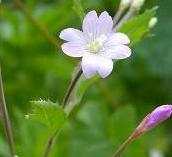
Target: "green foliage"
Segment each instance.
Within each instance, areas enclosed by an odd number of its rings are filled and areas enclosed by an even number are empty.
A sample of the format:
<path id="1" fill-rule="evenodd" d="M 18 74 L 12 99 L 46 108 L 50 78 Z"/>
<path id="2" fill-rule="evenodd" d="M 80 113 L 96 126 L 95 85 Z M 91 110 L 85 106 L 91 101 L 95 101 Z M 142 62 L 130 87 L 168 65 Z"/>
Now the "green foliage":
<path id="1" fill-rule="evenodd" d="M 97 77 L 87 80 L 83 76 L 77 87 L 75 95 L 78 100 L 76 103 L 80 105 L 70 116 L 70 123 L 65 126 L 54 147 L 50 157 L 74 157 L 78 156 L 83 157 L 87 156 L 94 157 L 109 157 L 127 137 L 138 123 L 155 105 L 168 103 L 172 102 L 172 89 L 171 91 L 172 65 L 172 47 L 170 46 L 172 39 L 172 33 L 170 30 L 172 22 L 169 18 L 171 12 L 172 0 L 165 1 L 160 1 L 158 13 L 159 24 L 152 30 L 157 35 L 141 42 L 135 47 L 135 43 L 139 41 L 147 34 L 147 27 L 148 19 L 153 16 L 155 10 L 151 9 L 131 20 L 126 26 L 131 25 L 126 31 L 132 40 L 132 47 L 132 57 L 127 60 L 115 63 L 114 70 L 112 74 L 107 78 L 103 80 L 107 85 L 109 91 L 112 95 L 114 103 L 119 107 L 117 109 L 109 102 L 107 97 L 96 83 Z M 57 99 L 61 102 L 71 78 L 71 74 L 76 63 L 70 57 L 66 57 L 61 51 L 60 46 L 60 41 L 58 48 L 54 47 L 30 21 L 25 16 L 18 8 L 14 6 L 13 2 L 3 0 L 2 14 L 0 22 L 1 33 L 0 34 L 0 57 L 2 61 L 2 72 L 4 84 L 5 96 L 10 114 L 16 147 L 17 155 L 25 157 L 37 157 L 41 156 L 47 142 L 50 133 L 45 126 L 40 123 L 25 119 L 24 116 L 30 108 L 27 101 L 34 100 L 39 100 L 40 97 L 45 100 L 50 99 L 55 102 Z M 22 1 L 25 7 L 34 18 L 39 23 L 55 38 L 59 40 L 58 35 L 61 30 L 68 27 L 80 28 L 81 24 L 79 19 L 72 9 L 73 1 L 69 0 L 47 0 L 41 1 L 32 0 L 28 1 Z M 163 152 L 165 157 L 171 157 L 171 123 L 170 121 L 157 128 L 158 134 L 153 130 L 149 133 L 131 144 L 123 156 L 126 157 L 138 156 L 143 157 L 147 155 L 151 149 L 156 148 Z M 119 0 L 81 0 L 85 12 L 95 9 L 98 13 L 107 10 L 112 17 L 118 6 Z M 2 123 L 0 126 L 0 156 L 7 157 L 9 154 L 6 138 Z M 149 7 L 143 6 L 144 10 L 155 4 L 155 0 L 150 0 Z M 56 103 L 58 112 L 63 115 Z M 58 127 L 63 126 L 62 122 L 59 122 Z M 145 22 L 144 26 L 140 25 L 141 21 Z M 137 22 L 137 28 L 132 22 Z M 85 104 L 87 99 L 92 100 Z M 132 104 L 132 106 L 126 106 L 126 104 Z M 84 94 L 84 99 L 80 100 Z"/>
<path id="2" fill-rule="evenodd" d="M 84 10 L 83 8 L 80 0 L 73 0 L 74 5 L 73 3 L 73 8 L 80 18 L 81 20 L 82 21 L 85 15 Z"/>
<path id="3" fill-rule="evenodd" d="M 0 136 L 0 146 L 1 150 L 7 150 L 8 148 L 7 149 L 7 144 Z M 9 152 L 7 151 L 1 151 L 0 154 L 0 156 L 7 156 Z"/>
<path id="4" fill-rule="evenodd" d="M 150 19 L 155 16 L 157 8 L 158 7 L 155 7 L 149 10 L 146 10 L 145 12 L 140 15 L 138 15 L 134 17 L 123 25 L 119 30 L 121 32 L 126 33 L 129 37 L 131 41 L 131 44 L 129 45 L 133 45 L 138 42 L 144 37 L 146 33 L 148 33 L 150 29 L 149 26 Z"/>
<path id="5" fill-rule="evenodd" d="M 64 145 L 66 146 L 65 151 L 67 150 L 68 153 L 63 152 L 58 152 L 58 156 L 71 157 L 79 156 L 84 157 L 107 157 L 112 155 L 115 149 L 117 149 L 133 130 L 136 124 L 135 120 L 136 118 L 136 112 L 133 106 L 129 105 L 120 108 L 116 113 L 112 114 L 111 113 L 108 108 L 108 105 L 98 104 L 94 101 L 89 101 L 83 105 L 77 113 L 74 119 L 70 121 L 71 125 L 65 131 L 64 129 L 65 135 L 62 133 L 61 142 L 57 141 L 58 147 Z M 123 156 L 126 157 L 133 156 L 137 156 L 144 157 L 146 152 L 142 149 L 144 142 L 143 144 L 143 139 L 139 139 L 141 140 L 133 143 Z M 54 154 L 57 152 L 54 148 Z"/>
<path id="6" fill-rule="evenodd" d="M 33 101 L 31 102 L 32 106 L 32 112 L 27 115 L 26 114 L 26 118 L 28 117 L 29 119 L 34 120 L 46 125 L 52 133 L 57 132 L 63 127 L 67 120 L 66 116 L 62 108 L 57 104 L 50 101 L 45 101 L 41 100 L 39 101 Z"/>

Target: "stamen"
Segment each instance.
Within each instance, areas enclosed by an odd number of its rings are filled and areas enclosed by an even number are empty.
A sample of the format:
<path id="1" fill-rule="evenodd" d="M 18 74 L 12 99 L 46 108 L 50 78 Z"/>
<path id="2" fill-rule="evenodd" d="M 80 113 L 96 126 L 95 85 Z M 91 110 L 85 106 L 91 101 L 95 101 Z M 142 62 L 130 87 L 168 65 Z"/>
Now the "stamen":
<path id="1" fill-rule="evenodd" d="M 98 53 L 102 48 L 103 50 L 103 44 L 106 40 L 108 38 L 104 35 L 101 35 L 101 36 L 93 41 L 87 45 L 88 48 L 90 52 L 94 53 Z"/>

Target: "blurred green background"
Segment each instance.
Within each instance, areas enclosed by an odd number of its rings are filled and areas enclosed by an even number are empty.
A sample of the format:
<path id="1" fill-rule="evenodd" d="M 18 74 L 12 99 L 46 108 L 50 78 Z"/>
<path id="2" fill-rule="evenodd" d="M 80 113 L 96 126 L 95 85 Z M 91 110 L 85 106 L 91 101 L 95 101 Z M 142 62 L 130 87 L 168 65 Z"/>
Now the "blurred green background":
<path id="1" fill-rule="evenodd" d="M 132 57 L 128 59 L 116 63 L 113 73 L 107 78 L 94 83 L 86 92 L 80 104 L 72 113 L 70 117 L 70 121 L 63 130 L 54 146 L 50 156 L 55 157 L 110 157 L 116 148 L 124 141 L 145 115 L 158 105 L 167 104 L 172 102 L 172 92 L 171 88 L 172 82 L 172 49 L 171 45 L 172 39 L 172 22 L 171 18 L 172 0 L 158 1 L 153 0 L 148 2 L 145 7 L 149 8 L 154 4 L 159 5 L 158 14 L 158 24 L 152 31 L 155 36 L 145 39 L 133 47 Z M 0 29 L 0 53 L 5 94 L 13 129 L 17 155 L 20 157 L 37 157 L 41 156 L 49 135 L 45 126 L 36 122 L 25 120 L 24 115 L 28 113 L 31 107 L 29 101 L 43 99 L 61 102 L 70 81 L 71 75 L 75 66 L 79 62 L 76 60 L 72 60 L 61 52 L 60 47 L 61 42 L 58 36 L 60 31 L 65 28 L 70 27 L 80 28 L 81 26 L 79 17 L 72 8 L 73 4 L 73 0 L 26 0 L 22 2 L 29 14 L 20 10 L 16 0 L 4 0 L 1 6 Z M 172 120 L 169 120 L 135 141 L 134 141 L 123 155 L 125 157 L 172 157 L 171 147 L 172 145 Z M 112 16 L 119 1 L 115 0 L 83 0 L 81 1 L 86 12 L 93 9 L 99 12 L 108 10 Z M 8 157 L 8 148 L 2 122 L 0 120 L 0 157 Z M 30 16 L 34 17 L 35 21 L 32 21 Z M 156 152 L 160 156 L 155 156 Z"/>

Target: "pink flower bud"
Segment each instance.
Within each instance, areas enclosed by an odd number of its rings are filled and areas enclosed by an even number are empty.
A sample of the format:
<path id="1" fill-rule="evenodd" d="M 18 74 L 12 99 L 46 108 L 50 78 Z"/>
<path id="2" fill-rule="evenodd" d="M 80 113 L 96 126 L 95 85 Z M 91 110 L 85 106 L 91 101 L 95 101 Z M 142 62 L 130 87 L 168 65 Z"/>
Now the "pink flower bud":
<path id="1" fill-rule="evenodd" d="M 153 128 L 157 125 L 164 121 L 170 117 L 172 113 L 172 105 L 164 105 L 157 107 L 157 108 L 147 115 L 136 129 L 135 132 L 135 138 L 142 134 L 143 133 L 148 131 Z"/>

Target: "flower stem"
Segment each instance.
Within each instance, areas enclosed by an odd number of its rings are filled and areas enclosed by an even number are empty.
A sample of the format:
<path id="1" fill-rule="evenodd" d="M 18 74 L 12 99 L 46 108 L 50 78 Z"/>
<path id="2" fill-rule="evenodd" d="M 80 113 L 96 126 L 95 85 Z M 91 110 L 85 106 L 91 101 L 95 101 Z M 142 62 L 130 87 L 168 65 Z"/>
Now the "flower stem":
<path id="1" fill-rule="evenodd" d="M 74 78 L 71 82 L 67 90 L 67 91 L 63 100 L 63 104 L 62 102 L 63 105 L 63 108 L 66 109 L 68 104 L 68 102 L 73 91 L 79 79 L 82 74 L 82 69 L 79 69 L 79 70 Z"/>
<path id="2" fill-rule="evenodd" d="M 137 127 L 133 132 L 127 139 L 117 150 L 112 156 L 113 157 L 120 157 L 122 153 L 123 153 L 130 143 L 141 135 L 141 133 L 138 129 Z"/>
<path id="3" fill-rule="evenodd" d="M 118 149 L 112 156 L 113 157 L 120 157 L 121 155 L 127 147 L 133 140 L 133 133 L 132 135 L 128 137 L 128 138 Z"/>
<path id="4" fill-rule="evenodd" d="M 113 18 L 113 22 L 115 26 L 118 22 L 123 12 L 123 10 L 119 9 Z"/>
<path id="5" fill-rule="evenodd" d="M 114 31 L 118 31 L 119 28 L 132 17 L 135 12 L 135 10 L 131 9 L 129 9 L 127 13 L 126 12 L 125 16 L 119 21 L 120 22 L 115 25 L 114 26 Z"/>
<path id="6" fill-rule="evenodd" d="M 14 146 L 13 136 L 10 122 L 8 114 L 7 106 L 6 105 L 4 93 L 3 86 L 2 78 L 1 67 L 0 68 L 0 109 L 1 109 L 0 111 L 2 112 L 1 115 L 2 113 L 2 118 L 6 134 L 8 143 L 11 156 L 12 157 L 16 156 L 15 155 L 15 151 Z"/>
<path id="7" fill-rule="evenodd" d="M 113 20 L 114 26 L 118 23 L 122 15 L 125 10 L 125 8 L 120 8 L 120 6 L 114 17 L 113 16 Z"/>
<path id="8" fill-rule="evenodd" d="M 79 79 L 82 74 L 82 69 L 79 69 L 79 70 L 72 81 L 71 82 L 64 97 L 63 101 L 62 105 L 63 103 L 63 107 L 65 111 L 68 106 L 68 102 L 72 93 L 73 93 L 73 91 Z M 48 157 L 48 156 L 50 152 L 54 142 L 56 138 L 58 133 L 60 133 L 60 131 L 57 132 L 57 131 L 51 135 L 49 139 L 46 147 L 44 153 L 43 157 Z"/>

